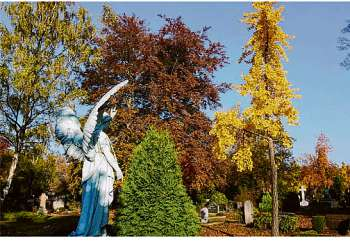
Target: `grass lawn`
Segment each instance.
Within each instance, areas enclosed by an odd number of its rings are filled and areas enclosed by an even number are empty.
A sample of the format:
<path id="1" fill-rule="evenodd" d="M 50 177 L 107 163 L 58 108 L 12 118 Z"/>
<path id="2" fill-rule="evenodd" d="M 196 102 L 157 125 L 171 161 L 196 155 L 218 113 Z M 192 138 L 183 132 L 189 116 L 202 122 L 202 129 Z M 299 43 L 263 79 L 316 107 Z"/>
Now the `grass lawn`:
<path id="1" fill-rule="evenodd" d="M 76 227 L 79 217 L 79 212 L 64 213 L 58 214 L 51 214 L 47 216 L 34 214 L 29 212 L 22 213 L 11 213 L 5 214 L 6 221 L 0 221 L 0 236 L 68 236 Z M 208 227 L 202 227 L 199 236 L 270 236 L 271 230 L 261 230 L 243 225 L 245 224 L 225 222 L 225 223 Z M 301 236 L 304 231 L 311 228 L 302 228 L 302 226 L 309 226 L 311 225 L 304 222 L 301 226 L 301 230 L 288 234 L 280 233 L 281 236 Z M 325 229 L 321 234 L 314 234 L 309 236 L 338 236 L 337 232 L 334 230 Z M 110 217 L 110 222 L 111 224 L 114 214 L 114 210 L 112 210 Z"/>
<path id="2" fill-rule="evenodd" d="M 30 220 L 16 220 L 0 221 L 0 235 L 3 236 L 66 236 L 75 229 L 79 218 L 79 213 L 64 215 L 52 215 L 46 216 L 36 217 Z"/>
<path id="3" fill-rule="evenodd" d="M 215 225 L 206 227 L 202 227 L 201 231 L 199 236 L 271 236 L 271 230 L 263 229 L 259 229 L 248 227 L 244 224 L 236 223 L 225 223 L 223 224 Z M 298 230 L 294 232 L 290 233 L 286 233 L 280 232 L 279 236 L 340 236 L 335 230 L 325 229 L 322 233 L 318 234 L 312 230 Z"/>

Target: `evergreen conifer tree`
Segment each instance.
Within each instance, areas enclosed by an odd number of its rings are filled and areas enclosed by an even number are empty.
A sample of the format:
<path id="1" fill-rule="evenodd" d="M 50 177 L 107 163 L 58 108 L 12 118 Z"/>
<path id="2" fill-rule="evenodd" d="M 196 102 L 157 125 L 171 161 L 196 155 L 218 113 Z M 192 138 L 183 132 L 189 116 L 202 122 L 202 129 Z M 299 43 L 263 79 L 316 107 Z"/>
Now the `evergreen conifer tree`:
<path id="1" fill-rule="evenodd" d="M 147 132 L 143 141 L 134 149 L 131 162 L 130 168 L 120 196 L 120 200 L 121 206 L 118 210 L 116 220 L 117 234 L 123 236 L 191 236 L 197 234 L 200 228 L 199 219 L 194 206 L 191 201 L 182 182 L 182 177 L 180 168 L 176 160 L 177 156 L 174 143 L 166 132 L 159 132 L 152 128 Z"/>

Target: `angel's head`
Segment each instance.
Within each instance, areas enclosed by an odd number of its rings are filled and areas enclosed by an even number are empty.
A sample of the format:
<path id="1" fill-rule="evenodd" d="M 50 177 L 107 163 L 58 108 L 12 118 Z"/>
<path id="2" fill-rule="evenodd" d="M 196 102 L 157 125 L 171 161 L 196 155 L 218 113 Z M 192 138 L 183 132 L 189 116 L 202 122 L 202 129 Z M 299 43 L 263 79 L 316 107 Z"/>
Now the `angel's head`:
<path id="1" fill-rule="evenodd" d="M 109 113 L 105 112 L 103 114 L 103 124 L 106 125 L 107 128 L 112 120 L 112 118 Z"/>
<path id="2" fill-rule="evenodd" d="M 55 134 L 58 139 L 64 144 L 69 143 L 80 144 L 81 140 L 82 140 L 83 134 L 81 130 L 80 122 L 74 111 L 69 107 L 64 107 L 58 110 L 56 117 L 57 117 L 55 129 Z"/>
<path id="3" fill-rule="evenodd" d="M 112 120 L 116 113 L 116 109 L 115 107 L 111 107 L 106 104 L 100 108 L 100 111 L 99 124 L 98 128 L 103 129 L 101 130 L 108 128 Z"/>
<path id="4" fill-rule="evenodd" d="M 102 131 L 108 128 L 110 124 L 110 123 L 112 120 L 112 118 L 108 112 L 103 112 L 101 117 L 100 118 L 96 127 L 96 129 L 100 130 L 101 131 Z"/>

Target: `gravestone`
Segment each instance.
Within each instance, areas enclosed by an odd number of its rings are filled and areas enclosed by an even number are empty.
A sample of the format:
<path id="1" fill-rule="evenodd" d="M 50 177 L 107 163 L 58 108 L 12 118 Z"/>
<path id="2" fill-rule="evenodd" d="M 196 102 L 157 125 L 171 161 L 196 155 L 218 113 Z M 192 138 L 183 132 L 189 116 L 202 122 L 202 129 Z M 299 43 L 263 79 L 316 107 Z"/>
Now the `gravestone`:
<path id="1" fill-rule="evenodd" d="M 248 200 L 244 202 L 244 218 L 245 224 L 249 224 L 253 223 L 253 205 L 251 201 L 249 200 Z"/>
<path id="2" fill-rule="evenodd" d="M 227 211 L 230 211 L 235 209 L 235 203 L 234 202 L 229 200 L 227 206 Z"/>
<path id="3" fill-rule="evenodd" d="M 287 212 L 295 212 L 299 210 L 300 208 L 300 198 L 298 194 L 294 192 L 288 192 L 285 197 L 282 201 L 282 211 Z"/>
<path id="4" fill-rule="evenodd" d="M 65 207 L 64 202 L 65 201 L 61 198 L 59 198 L 54 201 L 53 202 L 52 206 L 55 211 L 61 208 L 64 208 Z"/>
<path id="5" fill-rule="evenodd" d="M 48 212 L 46 208 L 46 202 L 48 198 L 48 196 L 44 193 L 43 192 L 39 198 L 40 202 L 39 210 L 38 211 L 43 213 L 45 214 L 49 213 Z"/>
<path id="6" fill-rule="evenodd" d="M 331 207 L 332 209 L 336 209 L 340 207 L 339 202 L 336 200 L 331 200 Z"/>
<path id="7" fill-rule="evenodd" d="M 309 202 L 305 200 L 305 196 L 306 188 L 303 186 L 302 185 L 300 190 L 301 194 L 301 199 L 302 199 L 300 203 L 300 206 L 303 207 L 307 207 L 309 204 Z"/>
<path id="8" fill-rule="evenodd" d="M 208 207 L 209 213 L 218 213 L 218 205 L 217 205 L 214 203 L 210 203 Z"/>
<path id="9" fill-rule="evenodd" d="M 332 199 L 329 192 L 329 189 L 325 189 L 323 193 L 323 197 L 320 199 L 319 204 L 320 208 L 323 209 L 328 209 L 332 208 Z"/>

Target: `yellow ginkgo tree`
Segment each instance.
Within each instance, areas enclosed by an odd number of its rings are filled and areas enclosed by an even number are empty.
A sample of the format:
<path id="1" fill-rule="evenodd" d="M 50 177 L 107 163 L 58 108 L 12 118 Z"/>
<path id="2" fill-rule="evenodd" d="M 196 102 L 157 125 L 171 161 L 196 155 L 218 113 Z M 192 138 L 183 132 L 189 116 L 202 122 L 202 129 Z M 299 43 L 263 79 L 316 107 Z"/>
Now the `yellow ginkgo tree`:
<path id="1" fill-rule="evenodd" d="M 251 66 L 249 72 L 243 76 L 243 83 L 236 88 L 243 97 L 247 95 L 251 97 L 251 104 L 240 114 L 237 107 L 227 112 L 218 112 L 215 114 L 216 120 L 213 128 L 211 134 L 217 137 L 217 145 L 214 150 L 219 158 L 231 158 L 237 166 L 238 170 L 251 170 L 253 166 L 251 149 L 252 145 L 249 142 L 252 138 L 246 140 L 241 143 L 237 143 L 237 136 L 242 130 L 250 133 L 254 133 L 271 141 L 269 142 L 271 147 L 272 140 L 278 140 L 286 147 L 291 147 L 292 144 L 291 139 L 282 124 L 285 120 L 288 124 L 295 125 L 298 123 L 298 112 L 292 103 L 292 99 L 300 97 L 295 92 L 287 78 L 287 74 L 283 67 L 282 60 L 287 61 L 287 56 L 284 49 L 289 48 L 289 41 L 292 37 L 284 32 L 279 24 L 282 20 L 283 7 L 275 8 L 275 3 L 267 2 L 255 2 L 251 4 L 255 10 L 254 12 L 245 13 L 242 22 L 248 24 L 248 29 L 253 31 L 252 36 L 245 45 L 242 55 L 238 62 L 245 62 Z M 277 169 L 273 159 L 273 147 L 270 155 L 272 166 L 273 218 L 273 226 L 272 231 L 273 235 L 278 235 L 278 206 L 277 183 Z M 234 155 L 231 150 L 232 146 L 236 146 Z"/>

